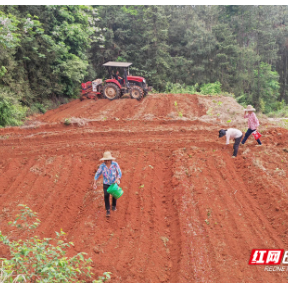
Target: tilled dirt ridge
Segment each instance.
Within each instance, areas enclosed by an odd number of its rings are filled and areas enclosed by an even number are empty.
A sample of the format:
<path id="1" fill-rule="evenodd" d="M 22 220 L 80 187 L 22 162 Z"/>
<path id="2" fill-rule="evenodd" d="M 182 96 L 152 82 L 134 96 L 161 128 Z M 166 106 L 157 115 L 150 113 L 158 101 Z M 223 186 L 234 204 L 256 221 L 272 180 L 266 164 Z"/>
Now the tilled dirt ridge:
<path id="1" fill-rule="evenodd" d="M 0 227 L 4 235 L 10 231 L 6 223 L 15 217 L 17 204 L 26 204 L 37 213 L 42 222 L 36 233 L 42 237 L 54 237 L 54 233 L 62 228 L 67 234 L 67 241 L 73 241 L 76 245 L 68 253 L 85 251 L 93 259 L 96 275 L 108 271 L 112 272 L 112 282 L 287 282 L 287 272 L 265 272 L 263 266 L 248 266 L 251 250 L 255 248 L 285 249 L 287 240 L 287 182 L 288 154 L 285 150 L 288 138 L 287 129 L 268 127 L 263 128 L 263 147 L 256 147 L 252 137 L 240 149 L 237 159 L 231 159 L 232 145 L 224 146 L 225 139 L 218 139 L 219 124 L 200 120 L 206 115 L 207 107 L 203 106 L 196 95 L 167 95 L 149 96 L 142 102 L 126 99 L 120 101 L 92 100 L 72 102 L 36 118 L 43 124 L 28 128 L 9 128 L 0 130 Z M 91 184 L 104 150 L 111 150 L 123 172 L 121 186 L 125 193 L 118 201 L 118 212 L 111 211 L 111 218 L 106 221 L 101 184 L 94 194 Z M 62 120 L 71 117 L 81 117 L 93 120 L 82 126 L 75 124 L 66 127 Z M 7 257 L 7 251 L 0 244 L 0 257 Z M 183 117 L 178 116 L 179 108 L 183 112 Z"/>

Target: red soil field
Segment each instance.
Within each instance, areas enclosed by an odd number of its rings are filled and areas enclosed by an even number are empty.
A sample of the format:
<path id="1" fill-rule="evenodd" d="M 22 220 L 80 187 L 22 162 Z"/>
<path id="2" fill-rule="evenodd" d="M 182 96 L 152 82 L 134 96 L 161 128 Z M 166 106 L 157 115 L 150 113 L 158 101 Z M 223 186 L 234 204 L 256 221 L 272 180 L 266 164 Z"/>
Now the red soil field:
<path id="1" fill-rule="evenodd" d="M 288 130 L 267 125 L 261 131 L 264 145 L 258 148 L 251 135 L 244 146 L 240 146 L 237 159 L 232 158 L 232 143 L 225 146 L 225 138 L 218 139 L 218 130 L 225 127 L 214 121 L 207 122 L 200 118 L 207 114 L 208 107 L 203 104 L 203 96 L 161 94 L 148 96 L 141 102 L 132 99 L 108 100 L 75 100 L 56 109 L 34 117 L 27 126 L 0 129 L 0 228 L 4 234 L 16 237 L 6 223 L 13 220 L 18 211 L 17 204 L 25 204 L 38 214 L 41 223 L 36 232 L 41 237 L 52 237 L 61 229 L 67 233 L 67 241 L 73 241 L 75 245 L 69 251 L 69 255 L 84 251 L 92 258 L 94 272 L 99 275 L 106 271 L 112 272 L 112 282 L 287 282 L 287 272 L 264 272 L 264 266 L 248 266 L 251 249 L 288 249 L 287 194 L 288 142 Z M 103 153 L 109 149 L 119 164 L 123 174 L 121 184 L 124 194 L 117 202 L 117 212 L 111 211 L 111 218 L 106 220 L 102 184 L 98 185 L 96 194 L 92 188 L 93 179 Z M 8 257 L 6 248 L 0 244 L 0 257 Z M 64 119 L 74 117 L 75 124 L 64 126 Z M 77 123 L 77 118 L 82 118 L 82 122 Z M 179 118 L 179 110 L 184 116 Z"/>

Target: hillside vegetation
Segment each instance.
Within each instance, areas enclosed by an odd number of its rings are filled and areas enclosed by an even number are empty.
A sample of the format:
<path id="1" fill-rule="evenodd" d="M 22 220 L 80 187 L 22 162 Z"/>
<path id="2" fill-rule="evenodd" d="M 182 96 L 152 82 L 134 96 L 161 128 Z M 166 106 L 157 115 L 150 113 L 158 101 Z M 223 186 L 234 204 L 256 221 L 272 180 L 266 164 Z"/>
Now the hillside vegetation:
<path id="1" fill-rule="evenodd" d="M 288 6 L 243 5 L 187 6 L 128 6 L 44 5 L 1 5 L 0 10 L 0 126 L 19 125 L 25 116 L 38 112 L 44 113 L 48 109 L 55 108 L 61 103 L 67 103 L 70 98 L 78 97 L 81 82 L 108 76 L 101 65 L 107 61 L 126 61 L 133 62 L 132 74 L 144 76 L 155 91 L 170 93 L 197 93 L 206 94 L 226 92 L 234 95 L 240 104 L 252 104 L 260 111 L 273 115 L 277 111 L 279 117 L 287 116 L 287 80 L 288 32 L 287 28 Z"/>

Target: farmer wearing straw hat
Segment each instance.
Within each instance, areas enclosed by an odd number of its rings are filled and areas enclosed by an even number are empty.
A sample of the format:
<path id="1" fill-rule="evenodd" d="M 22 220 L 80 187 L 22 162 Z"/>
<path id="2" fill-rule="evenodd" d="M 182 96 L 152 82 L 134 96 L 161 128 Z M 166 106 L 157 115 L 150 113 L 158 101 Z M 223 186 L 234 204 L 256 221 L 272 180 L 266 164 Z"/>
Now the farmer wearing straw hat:
<path id="1" fill-rule="evenodd" d="M 106 216 L 110 218 L 110 195 L 107 191 L 107 190 L 111 184 L 115 183 L 120 184 L 120 180 L 122 176 L 122 173 L 119 166 L 117 162 L 111 160 L 116 160 L 114 159 L 116 158 L 112 157 L 111 152 L 107 151 L 103 153 L 103 158 L 100 159 L 100 161 L 105 161 L 99 167 L 95 175 L 93 189 L 96 190 L 97 186 L 96 182 L 102 173 L 103 177 L 103 183 L 104 197 L 106 212 Z M 117 199 L 113 197 L 112 198 L 112 211 L 116 211 L 116 203 Z"/>
<path id="2" fill-rule="evenodd" d="M 248 105 L 246 109 L 244 111 L 244 118 L 248 118 L 248 130 L 247 130 L 243 139 L 241 143 L 243 145 L 251 134 L 258 128 L 259 124 L 258 118 L 257 118 L 255 113 L 254 112 L 255 110 L 252 105 Z M 255 140 L 257 141 L 259 145 L 257 146 L 261 146 L 262 144 L 260 140 L 260 139 Z M 245 113 L 248 112 L 248 114 Z"/>

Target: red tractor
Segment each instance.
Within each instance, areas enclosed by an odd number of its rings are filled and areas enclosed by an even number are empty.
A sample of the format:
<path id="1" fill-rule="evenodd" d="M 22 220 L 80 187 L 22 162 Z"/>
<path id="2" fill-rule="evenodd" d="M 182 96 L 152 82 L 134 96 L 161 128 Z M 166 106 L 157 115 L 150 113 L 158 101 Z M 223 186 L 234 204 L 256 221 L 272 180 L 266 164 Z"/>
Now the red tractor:
<path id="1" fill-rule="evenodd" d="M 82 83 L 82 94 L 80 99 L 81 101 L 87 98 L 95 98 L 103 96 L 110 100 L 114 100 L 120 98 L 125 94 L 130 93 L 130 98 L 140 100 L 148 94 L 148 91 L 151 91 L 152 87 L 148 87 L 145 78 L 138 76 L 133 76 L 129 75 L 129 68 L 133 63 L 121 62 L 112 62 L 110 61 L 102 65 L 108 68 L 110 79 L 106 79 L 103 86 L 102 79 L 97 79 L 91 82 Z M 116 74 L 116 72 L 112 70 L 112 68 L 123 69 L 124 74 L 122 78 Z M 115 79 L 118 78 L 118 80 Z"/>

